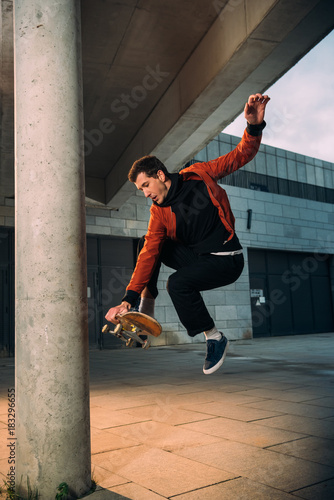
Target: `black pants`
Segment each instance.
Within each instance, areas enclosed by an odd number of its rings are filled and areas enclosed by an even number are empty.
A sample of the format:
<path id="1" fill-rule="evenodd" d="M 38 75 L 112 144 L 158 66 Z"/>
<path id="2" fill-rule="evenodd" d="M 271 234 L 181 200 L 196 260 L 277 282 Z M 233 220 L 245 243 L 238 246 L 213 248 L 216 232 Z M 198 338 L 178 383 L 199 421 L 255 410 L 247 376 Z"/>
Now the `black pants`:
<path id="1" fill-rule="evenodd" d="M 167 289 L 181 322 L 186 329 L 189 336 L 193 337 L 202 332 L 214 328 L 214 322 L 207 309 L 200 293 L 202 291 L 209 290 L 230 284 L 236 281 L 242 272 L 244 265 L 244 259 L 242 254 L 231 256 L 217 256 L 209 254 L 199 255 L 189 248 L 177 242 L 170 240 L 165 240 L 159 261 L 149 282 L 147 287 L 152 296 L 156 298 L 158 294 L 157 284 L 161 263 L 176 270 L 169 278 L 167 284 Z M 140 240 L 138 250 L 140 251 L 144 244 L 144 237 Z"/>

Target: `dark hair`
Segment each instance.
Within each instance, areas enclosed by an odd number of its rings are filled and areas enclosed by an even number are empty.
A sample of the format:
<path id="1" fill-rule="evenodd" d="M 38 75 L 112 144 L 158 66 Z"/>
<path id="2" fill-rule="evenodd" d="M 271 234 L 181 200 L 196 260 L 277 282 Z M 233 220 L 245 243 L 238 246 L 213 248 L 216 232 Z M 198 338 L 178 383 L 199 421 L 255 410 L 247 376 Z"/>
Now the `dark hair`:
<path id="1" fill-rule="evenodd" d="M 169 178 L 169 172 L 165 166 L 157 157 L 148 155 L 141 158 L 135 161 L 132 166 L 128 174 L 128 178 L 132 183 L 136 182 L 137 177 L 140 173 L 144 172 L 148 177 L 157 177 L 157 172 L 160 170 L 164 172 L 167 178 Z"/>

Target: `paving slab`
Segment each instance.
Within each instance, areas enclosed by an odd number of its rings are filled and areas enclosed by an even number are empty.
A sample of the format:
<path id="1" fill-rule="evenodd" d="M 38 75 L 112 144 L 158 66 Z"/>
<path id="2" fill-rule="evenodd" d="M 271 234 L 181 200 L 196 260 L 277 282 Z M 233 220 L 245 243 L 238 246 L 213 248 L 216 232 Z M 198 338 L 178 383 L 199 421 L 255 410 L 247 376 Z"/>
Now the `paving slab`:
<path id="1" fill-rule="evenodd" d="M 122 413 L 113 410 L 108 407 L 92 407 L 91 410 L 91 424 L 92 428 L 102 429 L 106 429 L 122 425 L 133 423 L 140 422 L 147 419 L 134 415 L 130 414 L 127 410 Z"/>
<path id="2" fill-rule="evenodd" d="M 129 395 L 123 395 L 121 390 L 117 388 L 117 393 L 100 395 L 96 398 L 91 398 L 91 402 L 92 408 L 102 407 L 105 409 L 115 410 L 122 409 L 134 408 L 138 406 L 149 405 L 155 398 L 159 398 L 162 396 L 153 392 L 151 394 Z M 112 386 L 113 382 L 110 382 L 110 386 Z"/>
<path id="3" fill-rule="evenodd" d="M 245 405 L 241 406 L 229 404 L 225 404 L 222 400 L 222 402 L 212 402 L 204 404 L 193 404 L 193 405 L 186 403 L 181 406 L 185 409 L 215 416 L 219 416 L 247 422 L 264 419 L 275 416 L 282 415 L 283 412 L 267 410 L 250 407 Z"/>
<path id="4" fill-rule="evenodd" d="M 247 403 L 243 406 L 250 408 L 254 408 L 269 411 L 278 411 L 281 413 L 297 415 L 310 417 L 317 418 L 323 418 L 330 417 L 334 416 L 334 408 L 303 403 L 298 403 L 282 401 L 270 400 L 258 402 Z"/>
<path id="5" fill-rule="evenodd" d="M 311 461 L 321 464 L 328 465 L 334 467 L 334 440 L 315 437 L 306 437 L 302 439 L 295 440 L 278 445 L 270 446 L 270 450 Z"/>
<path id="6" fill-rule="evenodd" d="M 234 474 L 196 461 L 190 460 L 184 457 L 161 450 L 142 445 L 124 450 L 118 450 L 93 456 L 92 460 L 94 464 L 106 468 L 123 477 L 166 498 L 189 491 L 200 488 L 235 477 Z"/>
<path id="7" fill-rule="evenodd" d="M 212 396 L 212 401 L 217 402 L 222 401 L 226 406 L 231 404 L 236 405 L 240 405 L 250 403 L 255 403 L 260 402 L 266 400 L 264 398 L 243 392 L 243 393 L 239 392 L 235 392 L 231 393 L 225 392 L 225 387 L 220 387 L 219 389 L 217 388 L 214 390 L 207 390 L 207 394 Z"/>
<path id="8" fill-rule="evenodd" d="M 104 468 L 92 463 L 92 479 L 95 481 L 99 488 L 110 489 L 115 487 L 129 482 L 129 480 Z"/>
<path id="9" fill-rule="evenodd" d="M 202 432 L 198 432 L 178 426 L 173 426 L 159 422 L 151 421 L 149 422 L 145 421 L 145 422 L 118 427 L 113 429 L 113 433 L 129 440 L 134 440 L 152 447 L 174 452 L 185 447 L 192 446 L 213 444 L 220 441 L 219 437 L 208 434 Z"/>
<path id="10" fill-rule="evenodd" d="M 252 481 L 247 478 L 237 478 L 232 480 L 223 482 L 206 488 L 204 488 L 171 498 L 175 500 L 216 500 L 220 499 L 233 500 L 296 500 L 296 497 L 292 495 L 267 486 L 257 482 Z"/>
<path id="11" fill-rule="evenodd" d="M 281 401 L 294 402 L 305 402 L 308 404 L 318 404 L 322 406 L 330 405 L 326 398 L 323 397 L 323 393 L 319 390 L 313 387 L 309 387 L 308 389 L 304 389 L 304 387 L 283 390 L 280 388 L 269 387 L 271 388 L 264 388 L 250 389 L 237 393 L 240 395 L 252 396 L 257 397 L 263 399 L 273 399 Z M 326 389 L 324 393 L 326 396 Z"/>
<path id="12" fill-rule="evenodd" d="M 308 486 L 334 477 L 334 467 L 329 467 L 283 454 L 237 442 L 224 440 L 219 443 L 203 446 L 179 449 L 176 453 L 191 460 L 195 461 L 233 473 L 237 476 L 242 476 L 283 491 L 288 492 Z"/>
<path id="13" fill-rule="evenodd" d="M 112 491 L 104 489 L 99 489 L 87 497 L 85 498 L 89 498 L 91 500 L 131 500 L 129 498 Z"/>
<path id="14" fill-rule="evenodd" d="M 310 400 L 307 403 L 311 405 L 320 406 L 325 407 L 334 408 L 334 397 L 324 397 L 322 398 Z"/>
<path id="15" fill-rule="evenodd" d="M 139 485 L 131 482 L 132 483 L 127 483 L 116 487 L 111 490 L 128 498 L 138 500 L 161 500 L 167 497 L 159 495 L 150 490 Z"/>
<path id="16" fill-rule="evenodd" d="M 137 418 L 137 420 L 145 421 L 150 420 L 157 422 L 165 423 L 170 425 L 175 426 L 191 422 L 194 422 L 212 419 L 212 416 L 178 408 L 174 405 L 171 405 L 164 401 L 162 401 L 158 404 L 150 405 L 141 407 L 137 407 L 134 409 L 121 410 L 117 413 L 121 420 L 122 415 L 130 415 Z"/>
<path id="17" fill-rule="evenodd" d="M 182 425 L 183 428 L 189 429 L 194 431 L 201 432 L 215 436 L 263 448 L 306 437 L 303 433 L 292 432 L 284 430 L 271 428 L 260 425 L 261 421 L 257 422 L 246 422 L 219 417 L 205 421 L 190 423 Z"/>
<path id="18" fill-rule="evenodd" d="M 132 447 L 140 444 L 140 441 L 134 439 L 134 436 L 130 437 L 123 437 L 117 433 L 113 432 L 113 429 L 98 429 L 91 427 L 91 452 L 93 455 L 99 453 L 104 453 L 102 452 L 118 449 Z"/>
<path id="19" fill-rule="evenodd" d="M 164 402 L 169 405 L 178 406 L 188 404 L 188 405 L 195 404 L 207 404 L 215 401 L 215 396 L 213 392 L 207 391 L 198 391 L 194 392 L 190 392 L 185 394 L 172 394 L 162 397 L 164 396 L 159 395 L 158 400 L 154 393 L 151 398 L 151 402 L 157 402 L 159 403 Z"/>
<path id="20" fill-rule="evenodd" d="M 296 497 L 308 500 L 332 500 L 334 497 L 334 479 L 330 479 L 332 480 L 322 482 L 300 490 L 295 491 L 294 494 Z"/>
<path id="21" fill-rule="evenodd" d="M 264 419 L 259 423 L 264 426 L 298 432 L 306 435 L 322 437 L 332 439 L 334 439 L 334 426 L 331 419 L 318 419 L 295 415 L 285 415 Z"/>

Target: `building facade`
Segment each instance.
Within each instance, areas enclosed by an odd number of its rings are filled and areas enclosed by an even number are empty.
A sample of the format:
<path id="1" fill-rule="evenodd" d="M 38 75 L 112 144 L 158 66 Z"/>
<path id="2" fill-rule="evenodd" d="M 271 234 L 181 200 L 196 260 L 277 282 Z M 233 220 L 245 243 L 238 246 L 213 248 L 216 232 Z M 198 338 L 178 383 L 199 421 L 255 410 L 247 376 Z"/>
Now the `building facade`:
<path id="1" fill-rule="evenodd" d="M 236 221 L 236 231 L 244 249 L 245 267 L 241 277 L 232 285 L 202 293 L 205 301 L 219 328 L 232 340 L 266 336 L 327 332 L 334 331 L 333 317 L 334 299 L 334 164 L 262 144 L 254 160 L 221 181 L 223 187 L 227 192 Z M 137 240 L 145 234 L 149 218 L 150 202 L 138 190 L 117 212 L 107 207 L 87 204 L 86 210 L 88 269 L 88 295 L 90 346 L 119 347 L 119 341 L 101 333 L 106 311 L 121 300 L 135 263 Z M 1 295 L 0 350 L 5 354 L 14 352 L 14 235 L 14 200 L 0 198 L 0 291 Z M 179 321 L 166 289 L 166 282 L 172 270 L 162 266 L 159 282 L 159 295 L 156 302 L 156 317 L 163 325 L 163 334 L 153 341 L 155 345 L 168 345 L 204 341 L 203 333 L 191 340 Z M 195 156 L 191 163 L 213 159 L 230 151 L 238 144 L 239 138 L 222 133 Z"/>

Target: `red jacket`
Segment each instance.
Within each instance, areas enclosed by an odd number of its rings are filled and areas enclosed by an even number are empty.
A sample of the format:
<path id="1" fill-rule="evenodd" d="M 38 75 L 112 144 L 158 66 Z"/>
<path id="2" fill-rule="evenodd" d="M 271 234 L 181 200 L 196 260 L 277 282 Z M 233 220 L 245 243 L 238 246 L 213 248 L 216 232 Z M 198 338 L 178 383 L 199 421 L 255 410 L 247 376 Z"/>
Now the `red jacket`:
<path id="1" fill-rule="evenodd" d="M 212 202 L 218 209 L 220 218 L 230 235 L 229 240 L 234 236 L 234 224 L 235 220 L 232 212 L 226 192 L 221 186 L 217 184 L 218 180 L 230 174 L 240 168 L 253 159 L 259 148 L 261 140 L 261 135 L 257 136 L 250 135 L 246 129 L 240 142 L 233 151 L 212 161 L 194 164 L 189 167 L 184 169 L 179 173 L 185 181 L 192 179 L 202 180 L 206 185 Z M 162 207 L 152 204 L 150 211 L 151 214 L 145 239 L 145 244 L 139 255 L 135 269 L 126 290 L 136 292 L 140 294 L 149 281 L 160 253 L 163 243 L 166 238 L 176 239 L 176 224 L 175 215 L 172 211 L 170 206 Z"/>

